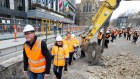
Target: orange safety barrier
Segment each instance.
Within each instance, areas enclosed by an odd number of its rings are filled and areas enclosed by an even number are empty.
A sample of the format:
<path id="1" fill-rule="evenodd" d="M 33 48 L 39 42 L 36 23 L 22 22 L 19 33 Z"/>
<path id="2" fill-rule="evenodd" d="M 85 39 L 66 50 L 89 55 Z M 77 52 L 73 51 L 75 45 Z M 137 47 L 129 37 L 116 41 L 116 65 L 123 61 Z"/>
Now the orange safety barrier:
<path id="1" fill-rule="evenodd" d="M 16 25 L 13 26 L 14 30 L 14 35 L 15 43 L 17 40 L 16 41 L 17 37 Z"/>

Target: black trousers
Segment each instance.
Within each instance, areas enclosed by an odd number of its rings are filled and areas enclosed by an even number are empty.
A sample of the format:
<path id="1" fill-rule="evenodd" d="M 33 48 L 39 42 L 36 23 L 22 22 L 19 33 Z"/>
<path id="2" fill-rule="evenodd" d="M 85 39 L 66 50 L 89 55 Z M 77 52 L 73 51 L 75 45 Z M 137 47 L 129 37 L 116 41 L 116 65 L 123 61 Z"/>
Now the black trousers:
<path id="1" fill-rule="evenodd" d="M 58 66 L 54 65 L 53 68 L 54 74 L 56 75 L 57 79 L 61 79 L 62 75 L 62 72 L 63 66 Z"/>
<path id="2" fill-rule="evenodd" d="M 131 35 L 127 35 L 127 40 L 131 40 Z"/>
<path id="3" fill-rule="evenodd" d="M 101 39 L 98 39 L 98 45 L 102 44 L 101 43 Z"/>
<path id="4" fill-rule="evenodd" d="M 71 65 L 73 57 L 73 54 L 75 53 L 71 52 L 70 51 L 69 60 L 69 65 Z"/>
<path id="5" fill-rule="evenodd" d="M 65 62 L 64 71 L 68 71 L 67 64 L 67 62 Z"/>
<path id="6" fill-rule="evenodd" d="M 69 56 L 69 60 L 68 64 L 71 65 L 73 57 L 73 52 L 70 52 Z M 65 62 L 64 71 L 68 71 L 67 64 L 67 62 Z"/>
<path id="7" fill-rule="evenodd" d="M 109 40 L 105 40 L 105 47 L 108 48 L 108 46 Z"/>
<path id="8" fill-rule="evenodd" d="M 115 37 L 116 36 L 110 36 L 112 37 L 111 42 L 113 42 L 113 41 Z"/>
<path id="9" fill-rule="evenodd" d="M 126 34 L 124 34 L 124 38 L 126 38 Z"/>

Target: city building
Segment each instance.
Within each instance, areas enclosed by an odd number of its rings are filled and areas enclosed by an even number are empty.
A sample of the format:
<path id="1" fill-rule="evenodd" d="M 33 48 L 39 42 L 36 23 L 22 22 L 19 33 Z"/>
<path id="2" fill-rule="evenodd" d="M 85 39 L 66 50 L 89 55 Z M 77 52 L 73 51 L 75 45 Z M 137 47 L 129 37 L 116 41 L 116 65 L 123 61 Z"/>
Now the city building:
<path id="1" fill-rule="evenodd" d="M 42 26 L 43 22 L 44 24 L 43 20 L 48 20 L 46 21 L 53 25 L 53 22 L 62 22 L 68 24 L 73 24 L 75 20 L 75 14 L 76 10 L 75 5 L 75 0 L 0 0 L 0 26 L 2 26 L 0 29 L 3 29 L 4 27 L 4 26 L 8 26 L 9 29 L 13 24 L 23 26 L 28 23 L 28 24 L 32 24 L 34 26 Z M 23 27 L 20 28 L 23 29 Z"/>
<path id="2" fill-rule="evenodd" d="M 98 9 L 100 4 L 99 3 L 97 0 L 81 0 L 81 3 L 77 4 L 76 5 L 77 12 L 75 13 L 77 13 L 76 16 L 76 21 L 75 22 L 80 25 L 92 26 L 90 25 L 92 25 L 92 21 L 91 21 Z"/>

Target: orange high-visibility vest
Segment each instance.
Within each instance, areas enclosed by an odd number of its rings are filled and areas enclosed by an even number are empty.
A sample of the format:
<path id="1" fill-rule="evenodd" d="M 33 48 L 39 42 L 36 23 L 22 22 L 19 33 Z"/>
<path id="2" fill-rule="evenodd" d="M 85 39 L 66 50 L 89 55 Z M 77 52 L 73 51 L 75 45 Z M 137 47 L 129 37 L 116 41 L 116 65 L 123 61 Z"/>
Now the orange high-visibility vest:
<path id="1" fill-rule="evenodd" d="M 110 36 L 108 33 L 105 38 L 108 40 L 109 40 Z"/>
<path id="2" fill-rule="evenodd" d="M 32 49 L 30 49 L 30 46 L 26 44 L 24 46 L 26 54 L 28 58 L 29 68 L 29 70 L 35 73 L 41 73 L 45 71 L 45 67 L 46 63 L 45 57 L 42 55 L 41 46 L 41 41 L 40 40 L 36 40 L 36 41 Z"/>
<path id="3" fill-rule="evenodd" d="M 115 37 L 118 33 L 116 30 L 114 33 L 114 35 Z"/>
<path id="4" fill-rule="evenodd" d="M 102 39 L 102 35 L 104 35 L 99 33 L 98 35 L 98 39 Z"/>

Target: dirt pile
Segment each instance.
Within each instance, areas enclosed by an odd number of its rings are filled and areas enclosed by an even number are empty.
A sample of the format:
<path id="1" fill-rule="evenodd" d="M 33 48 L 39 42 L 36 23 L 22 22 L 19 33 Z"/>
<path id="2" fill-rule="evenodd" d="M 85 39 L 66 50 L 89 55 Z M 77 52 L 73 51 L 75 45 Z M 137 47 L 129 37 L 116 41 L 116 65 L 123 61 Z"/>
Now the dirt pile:
<path id="1" fill-rule="evenodd" d="M 122 53 L 120 54 L 119 54 L 115 56 L 104 56 L 102 59 L 103 63 L 104 61 L 104 66 L 94 66 L 93 68 L 91 67 L 90 67 L 85 71 L 92 74 L 91 75 L 94 77 L 92 78 L 97 77 L 100 79 L 140 79 L 140 59 L 136 56 L 131 53 Z M 90 79 L 89 77 L 88 79 Z"/>

